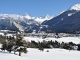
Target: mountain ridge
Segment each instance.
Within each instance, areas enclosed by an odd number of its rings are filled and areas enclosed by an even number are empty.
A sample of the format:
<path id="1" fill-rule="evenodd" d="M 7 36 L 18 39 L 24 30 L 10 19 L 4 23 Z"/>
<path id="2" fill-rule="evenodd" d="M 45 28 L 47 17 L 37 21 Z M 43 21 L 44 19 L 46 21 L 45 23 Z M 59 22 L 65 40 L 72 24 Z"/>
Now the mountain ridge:
<path id="1" fill-rule="evenodd" d="M 32 30 L 34 29 L 37 30 L 34 28 L 38 27 L 39 27 L 39 26 L 43 21 L 51 19 L 50 18 L 52 18 L 48 15 L 47 15 L 43 17 L 32 17 L 28 14 L 21 15 L 13 14 L 0 14 L 0 31 L 1 29 L 5 30 L 6 29 L 11 29 L 9 30 L 13 29 L 11 30 L 16 30 L 16 29 L 21 31 L 28 30 Z M 39 21 L 38 22 L 38 20 L 39 20 Z M 40 20 L 41 20 L 41 21 L 40 22 Z M 6 23 L 5 24 L 5 22 L 6 22 Z M 13 26 L 14 26 L 14 27 L 13 28 Z M 49 18 L 49 19 L 48 19 L 48 18 Z"/>
<path id="2" fill-rule="evenodd" d="M 34 30 L 39 31 L 40 29 L 40 27 L 42 27 L 41 30 L 48 31 L 53 31 L 58 33 L 62 32 L 63 33 L 74 32 L 75 30 L 75 32 L 80 30 L 80 26 L 79 28 L 80 24 L 80 4 L 76 4 L 74 5 L 67 10 L 65 11 L 63 11 L 59 14 L 55 16 L 49 16 L 49 15 L 38 17 L 33 17 L 28 14 L 27 13 L 23 15 L 11 14 L 0 14 L 0 29 L 10 29 L 15 30 L 15 29 L 23 31 L 25 30 L 29 31 L 33 30 L 32 31 Z"/>
<path id="3" fill-rule="evenodd" d="M 80 4 L 75 4 L 69 8 L 69 10 L 73 10 L 80 11 Z"/>
<path id="4" fill-rule="evenodd" d="M 58 33 L 62 33 L 60 32 L 65 33 L 76 33 L 76 31 L 80 31 L 80 26 L 79 28 L 80 24 L 80 4 L 76 5 L 78 4 L 74 5 L 68 10 L 67 10 L 61 14 L 53 18 L 45 23 L 44 24 L 44 25 L 48 25 L 48 28 L 46 28 L 50 31 L 53 31 Z M 44 28 L 43 30 L 45 30 Z M 77 8 L 78 8 L 78 9 L 77 10 Z"/>

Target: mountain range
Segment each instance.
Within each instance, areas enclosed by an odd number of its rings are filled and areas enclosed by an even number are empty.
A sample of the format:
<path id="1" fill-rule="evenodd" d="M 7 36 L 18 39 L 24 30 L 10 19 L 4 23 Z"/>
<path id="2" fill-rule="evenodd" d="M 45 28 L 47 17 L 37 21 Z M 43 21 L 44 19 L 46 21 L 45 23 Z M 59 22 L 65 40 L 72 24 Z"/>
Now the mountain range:
<path id="1" fill-rule="evenodd" d="M 25 13 L 24 15 L 10 14 L 0 14 L 0 30 L 7 30 L 5 29 L 10 30 L 21 30 L 19 31 L 29 30 L 27 31 L 35 29 L 36 31 L 36 27 L 38 27 L 39 27 L 41 23 L 45 20 L 51 20 L 49 19 L 53 18 L 53 16 L 45 15 L 47 16 L 39 17 L 31 17 L 29 14 Z M 37 28 L 38 29 L 40 28 Z"/>
<path id="2" fill-rule="evenodd" d="M 66 11 L 65 11 L 57 16 L 56 16 L 50 20 L 43 24 L 44 25 L 48 25 L 47 31 L 48 30 L 49 31 L 53 31 L 58 33 L 62 33 L 60 32 L 65 33 L 76 33 L 76 31 L 80 31 L 80 4 L 76 4 L 71 7 Z M 47 29 L 42 29 L 45 30 Z"/>
<path id="3" fill-rule="evenodd" d="M 37 31 L 41 30 L 48 31 L 53 31 L 58 33 L 62 32 L 63 33 L 70 33 L 75 32 L 80 30 L 80 4 L 76 4 L 74 5 L 67 10 L 65 11 L 63 11 L 59 14 L 55 16 L 49 16 L 49 15 L 38 17 L 31 17 L 29 14 L 25 13 L 24 15 L 10 14 L 0 14 L 0 30 L 6 30 L 4 29 L 10 30 L 14 30 L 27 31 L 31 31 L 36 30 Z"/>

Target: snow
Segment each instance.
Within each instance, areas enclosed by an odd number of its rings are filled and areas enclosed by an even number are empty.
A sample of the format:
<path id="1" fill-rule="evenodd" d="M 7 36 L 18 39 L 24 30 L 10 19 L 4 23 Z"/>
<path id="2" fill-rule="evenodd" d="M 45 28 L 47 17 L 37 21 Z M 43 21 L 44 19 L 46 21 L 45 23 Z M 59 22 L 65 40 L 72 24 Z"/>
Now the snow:
<path id="1" fill-rule="evenodd" d="M 29 14 L 25 13 L 24 16 L 24 17 L 28 19 L 32 19 L 32 18 Z"/>
<path id="2" fill-rule="evenodd" d="M 6 52 L 1 52 L 0 50 L 0 59 L 3 60 L 7 60 L 5 59 L 10 60 L 79 60 L 80 58 L 80 52 L 79 51 L 75 51 L 71 50 L 69 53 L 69 50 L 61 49 L 53 49 L 55 48 L 51 49 L 44 49 L 44 51 L 42 52 L 37 49 L 30 48 L 26 49 L 28 50 L 28 53 L 26 54 L 22 54 L 22 56 L 14 55 L 15 54 L 10 54 Z M 49 50 L 49 52 L 45 52 L 48 50 Z"/>
<path id="3" fill-rule="evenodd" d="M 60 19 L 63 20 L 63 19 L 64 18 Z"/>
<path id="4" fill-rule="evenodd" d="M 7 32 L 11 30 L 9 30 L 0 30 L 2 32 Z"/>
<path id="5" fill-rule="evenodd" d="M 5 59 L 10 60 L 80 60 L 80 51 L 74 50 L 69 50 L 71 51 L 64 49 L 56 48 L 48 49 L 44 49 L 44 51 L 43 52 L 39 50 L 36 48 L 27 48 L 28 52 L 29 53 L 24 54 L 23 52 L 21 56 L 15 55 L 12 53 L 11 54 L 7 52 L 2 52 L 0 49 L 0 59 L 3 60 L 7 60 Z M 71 41 L 75 43 L 79 43 L 80 41 L 80 39 L 77 37 L 69 37 L 57 38 L 59 39 L 55 38 L 50 38 L 52 37 L 43 39 L 41 37 L 37 38 L 39 37 L 25 37 L 23 38 L 29 41 L 33 40 L 38 41 L 48 40 L 52 40 L 55 41 L 56 40 L 60 42 L 62 41 L 66 42 L 70 42 Z M 45 52 L 48 50 L 50 52 Z M 0 46 L 1 46 L 1 45 L 0 44 Z"/>
<path id="6" fill-rule="evenodd" d="M 59 39 L 53 38 L 49 38 L 46 40 L 51 40 L 55 41 L 55 40 L 59 42 L 63 42 L 62 41 L 67 43 L 68 42 L 72 42 L 77 44 L 80 43 L 80 38 L 78 37 L 64 37 L 62 38 L 57 38 Z"/>
<path id="7" fill-rule="evenodd" d="M 60 15 L 66 11 L 63 11 L 61 12 L 54 17 L 56 17 Z"/>
<path id="8" fill-rule="evenodd" d="M 3 35 L 5 34 L 0 32 L 0 35 L 5 36 Z"/>
<path id="9" fill-rule="evenodd" d="M 13 36 L 13 34 L 6 34 L 6 36 Z"/>
<path id="10" fill-rule="evenodd" d="M 43 39 L 41 37 L 37 38 L 39 37 L 24 37 L 24 40 L 29 41 L 33 40 L 37 42 L 40 41 L 46 40 L 47 41 L 52 41 L 50 40 L 55 41 L 55 40 L 61 43 L 62 41 L 67 43 L 68 42 L 72 42 L 77 44 L 80 43 L 80 38 L 78 37 L 67 37 L 57 38 L 53 38 L 51 37 Z"/>
<path id="11" fill-rule="evenodd" d="M 12 18 L 12 19 L 17 20 L 20 19 L 18 18 L 22 16 L 15 14 L 0 14 L 0 19 Z"/>
<path id="12" fill-rule="evenodd" d="M 21 26 L 21 25 L 16 23 L 15 21 L 14 23 L 15 25 L 20 31 L 24 31 L 23 26 Z"/>
<path id="13" fill-rule="evenodd" d="M 74 14 L 75 13 L 69 13 L 68 16 L 70 16 Z"/>
<path id="14" fill-rule="evenodd" d="M 47 15 L 43 17 L 39 17 L 35 18 L 36 21 L 40 23 L 41 23 L 46 20 L 49 20 L 53 18 L 53 16 L 49 16 L 47 13 Z"/>
<path id="15" fill-rule="evenodd" d="M 76 11 L 80 10 L 80 4 L 76 4 L 72 6 L 69 10 L 78 10 Z"/>
<path id="16" fill-rule="evenodd" d="M 2 24 L 1 28 L 3 25 L 7 28 L 4 29 L 12 29 L 10 28 L 15 29 L 17 28 L 11 28 L 15 26 L 16 27 L 21 31 L 24 31 L 25 27 L 28 27 L 29 26 L 30 28 L 30 26 L 33 27 L 36 25 L 38 25 L 36 26 L 40 25 L 43 21 L 52 19 L 54 17 L 52 16 L 47 15 L 45 16 L 37 17 L 33 17 L 26 13 L 25 15 L 11 14 L 0 14 L 0 23 Z M 6 25 L 5 23 L 6 21 Z M 32 26 L 32 25 L 33 25 L 34 26 Z M 26 30 L 27 30 L 27 29 L 26 28 Z M 27 25 L 28 25 L 28 26 L 27 26 Z"/>
<path id="17" fill-rule="evenodd" d="M 53 16 L 49 16 L 48 13 L 46 16 L 34 17 L 30 16 L 30 15 L 26 13 L 22 16 L 28 19 L 32 19 L 40 23 L 41 23 L 46 20 L 49 20 L 53 18 Z"/>
<path id="18" fill-rule="evenodd" d="M 1 18 L 0 19 L 6 19 L 3 17 Z"/>

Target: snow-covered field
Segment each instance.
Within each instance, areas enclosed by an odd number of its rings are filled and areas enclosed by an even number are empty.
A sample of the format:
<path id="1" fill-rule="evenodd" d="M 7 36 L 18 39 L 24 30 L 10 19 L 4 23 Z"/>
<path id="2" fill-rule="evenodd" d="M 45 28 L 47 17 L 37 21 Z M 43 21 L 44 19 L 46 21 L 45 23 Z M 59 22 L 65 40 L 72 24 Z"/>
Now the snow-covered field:
<path id="1" fill-rule="evenodd" d="M 14 55 L 13 53 L 11 54 L 7 52 L 2 52 L 0 49 L 0 59 L 3 60 L 80 60 L 80 51 L 75 50 L 71 50 L 69 53 L 69 50 L 61 49 L 57 48 L 49 49 L 44 49 L 44 51 L 43 52 L 35 48 L 36 49 L 32 48 L 28 48 L 27 51 L 28 49 L 28 53 L 26 54 L 22 54 L 22 56 Z M 76 43 L 80 43 L 80 38 L 78 37 L 69 37 L 57 38 L 59 39 L 55 38 L 46 38 L 44 39 L 36 37 L 24 37 L 24 40 L 29 41 L 33 40 L 37 42 L 39 41 L 48 40 L 46 41 L 53 40 L 53 41 L 57 40 L 59 42 L 63 42 L 61 41 L 66 42 L 72 42 L 78 44 Z M 48 50 L 49 50 L 49 52 L 45 52 Z"/>
<path id="2" fill-rule="evenodd" d="M 80 51 L 71 51 L 69 52 L 68 50 L 60 49 L 53 49 L 55 48 L 51 49 L 47 49 L 49 50 L 49 52 L 45 52 L 48 50 L 46 49 L 42 52 L 37 49 L 28 48 L 28 53 L 26 54 L 22 54 L 22 56 L 20 56 L 12 54 L 1 52 L 0 53 L 0 59 L 3 60 L 80 60 Z"/>
<path id="3" fill-rule="evenodd" d="M 67 43 L 68 42 L 72 42 L 78 44 L 80 43 L 80 38 L 78 37 L 66 37 L 60 38 L 56 39 L 58 38 L 53 38 L 51 37 L 43 39 L 40 37 L 41 38 L 33 37 L 24 37 L 24 40 L 29 41 L 33 40 L 36 41 L 36 42 L 45 40 L 46 41 L 52 41 L 50 40 L 54 41 L 57 40 L 55 41 L 61 42 L 62 42 L 62 41 Z"/>

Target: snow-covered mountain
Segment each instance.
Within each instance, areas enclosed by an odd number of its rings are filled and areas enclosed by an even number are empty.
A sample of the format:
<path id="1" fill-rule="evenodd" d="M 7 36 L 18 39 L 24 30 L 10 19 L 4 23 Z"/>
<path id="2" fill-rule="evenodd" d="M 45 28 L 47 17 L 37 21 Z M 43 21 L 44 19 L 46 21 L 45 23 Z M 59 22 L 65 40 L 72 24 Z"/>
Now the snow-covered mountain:
<path id="1" fill-rule="evenodd" d="M 43 30 L 45 30 L 49 29 L 47 30 L 53 31 L 59 33 L 63 32 L 66 33 L 76 33 L 76 31 L 80 31 L 80 4 L 76 4 L 74 5 L 68 9 L 68 10 L 63 12 L 50 20 L 43 24 L 44 25 L 48 25 L 48 28 L 46 29 L 44 27 Z"/>
<path id="2" fill-rule="evenodd" d="M 0 29 L 4 29 L 2 30 L 6 29 L 13 30 L 21 30 L 21 31 L 26 29 L 30 29 L 34 26 L 39 24 L 39 23 L 32 19 L 30 19 L 29 15 L 23 16 L 15 14 L 0 14 Z"/>
<path id="3" fill-rule="evenodd" d="M 40 23 L 44 22 L 43 21 L 52 19 L 54 16 L 51 16 L 47 14 L 48 15 L 37 17 L 32 17 L 28 14 L 26 12 L 23 16 L 28 19 L 32 19 Z"/>
<path id="4" fill-rule="evenodd" d="M 66 11 L 61 11 L 60 13 L 53 17 L 56 17 L 60 15 Z"/>
<path id="5" fill-rule="evenodd" d="M 42 17 L 36 17 L 35 20 L 40 23 L 41 23 L 46 20 L 49 20 L 53 18 L 53 16 L 49 16 L 48 13 L 46 16 Z"/>
<path id="6" fill-rule="evenodd" d="M 80 18 L 80 4 L 76 4 L 72 6 L 68 9 L 70 10 L 60 12 L 59 14 L 55 16 L 51 16 L 47 15 L 38 17 L 33 17 L 26 13 L 24 15 L 10 14 L 0 14 L 0 29 L 3 29 L 16 30 L 14 29 L 18 30 L 22 30 L 20 31 L 27 30 L 39 30 L 39 28 L 43 25 L 41 24 L 46 25 L 49 27 L 46 29 L 52 30 L 58 32 L 63 32 L 64 30 L 64 32 L 76 30 L 74 31 L 79 30 L 80 30 L 79 27 L 80 29 L 79 25 L 80 27 L 80 20 L 79 22 Z"/>
<path id="7" fill-rule="evenodd" d="M 32 19 L 40 23 L 44 22 L 43 21 L 52 19 L 54 16 L 51 16 L 47 14 L 48 15 L 37 17 L 32 17 L 28 14 L 26 12 L 23 16 L 28 19 Z"/>
<path id="8" fill-rule="evenodd" d="M 32 17 L 28 14 L 26 13 L 21 16 L 23 16 L 28 19 L 34 19 L 36 17 Z"/>
<path id="9" fill-rule="evenodd" d="M 76 11 L 80 10 L 80 4 L 76 4 L 72 6 L 69 10 L 78 10 Z"/>
<path id="10" fill-rule="evenodd" d="M 48 20 L 54 17 L 47 15 L 44 17 L 31 17 L 29 14 L 25 13 L 24 15 L 10 14 L 0 14 L 0 30 L 6 30 L 4 29 L 15 30 L 21 30 L 19 31 L 27 30 L 31 30 L 35 29 L 36 31 L 36 28 L 40 26 L 40 25 L 43 21 Z"/>

